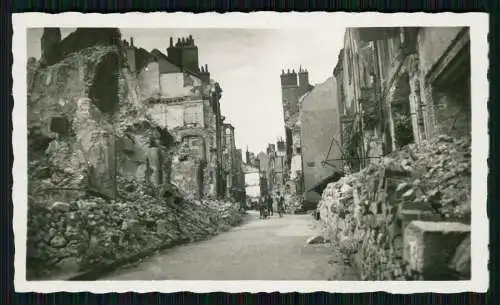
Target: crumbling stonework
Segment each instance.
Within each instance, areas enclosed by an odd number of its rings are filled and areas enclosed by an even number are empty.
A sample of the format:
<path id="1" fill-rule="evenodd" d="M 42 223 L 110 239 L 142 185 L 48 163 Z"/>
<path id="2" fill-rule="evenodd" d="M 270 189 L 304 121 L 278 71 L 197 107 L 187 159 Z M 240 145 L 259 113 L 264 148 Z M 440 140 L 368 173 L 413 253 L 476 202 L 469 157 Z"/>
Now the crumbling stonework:
<path id="1" fill-rule="evenodd" d="M 323 193 L 319 208 L 321 217 L 331 230 L 332 238 L 338 243 L 345 255 L 353 259 L 363 280 L 387 280 L 433 278 L 429 272 L 411 265 L 410 255 L 406 261 L 403 253 L 404 246 L 409 247 L 412 239 L 404 237 L 414 231 L 404 230 L 413 225 L 411 221 L 437 222 L 459 222 L 467 224 L 470 222 L 470 139 L 453 139 L 447 136 L 442 136 L 430 142 L 423 142 L 421 147 L 410 145 L 378 162 L 374 162 L 362 171 L 349 175 L 334 183 L 329 184 Z M 454 277 L 444 260 L 449 259 L 467 234 L 462 234 L 457 243 L 449 247 L 450 252 L 439 259 L 431 258 L 425 259 L 425 264 L 433 267 L 428 268 L 440 268 L 440 276 Z M 462 274 L 470 274 L 470 267 Z"/>
<path id="2" fill-rule="evenodd" d="M 32 61 L 28 64 L 30 85 L 28 95 L 29 164 L 28 173 L 28 277 L 44 276 L 63 270 L 72 272 L 108 263 L 147 250 L 153 250 L 162 245 L 187 238 L 191 240 L 208 236 L 237 223 L 243 217 L 235 205 L 220 201 L 198 201 L 202 196 L 216 193 L 214 173 L 218 163 L 215 155 L 219 152 L 216 142 L 217 110 L 212 100 L 198 102 L 202 109 L 211 108 L 211 118 L 185 115 L 182 126 L 170 130 L 151 117 L 150 101 L 144 101 L 140 83 L 135 72 L 123 65 L 124 47 L 111 30 L 95 38 L 81 37 L 95 34 L 95 30 L 79 29 L 66 39 L 51 46 L 61 52 L 49 53 L 41 66 Z M 203 128 L 204 121 L 209 122 L 214 128 Z M 194 94 L 208 94 L 204 87 L 202 91 Z M 202 126 L 194 126 L 193 122 L 200 122 Z"/>
<path id="3" fill-rule="evenodd" d="M 432 279 L 439 280 L 442 276 L 445 280 L 448 272 L 450 274 L 449 260 L 460 245 L 466 238 L 470 232 L 470 226 L 461 223 L 413 221 L 409 225 L 405 230 L 404 257 L 409 264 L 410 268 L 426 275 L 427 279 Z"/>
<path id="4" fill-rule="evenodd" d="M 237 224 L 242 220 L 242 216 L 231 203 L 187 201 L 170 192 L 171 200 L 158 200 L 155 189 L 133 179 L 119 180 L 119 184 L 125 186 L 121 194 L 127 198 L 109 202 L 97 197 L 90 197 L 84 194 L 74 202 L 56 202 L 47 206 L 32 204 L 29 209 L 28 252 L 27 262 L 28 266 L 28 278 L 34 279 L 64 273 L 69 274 L 106 264 L 148 250 L 153 250 L 159 246 L 186 239 L 195 240 L 210 236 Z"/>

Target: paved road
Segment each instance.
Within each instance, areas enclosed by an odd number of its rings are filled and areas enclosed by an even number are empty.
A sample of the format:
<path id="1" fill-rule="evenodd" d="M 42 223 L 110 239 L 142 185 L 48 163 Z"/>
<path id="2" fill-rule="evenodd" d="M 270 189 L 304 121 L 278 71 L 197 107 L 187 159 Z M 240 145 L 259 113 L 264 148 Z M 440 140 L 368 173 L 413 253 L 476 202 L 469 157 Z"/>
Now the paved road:
<path id="1" fill-rule="evenodd" d="M 282 219 L 275 216 L 267 220 L 260 220 L 257 213 L 250 212 L 246 223 L 227 232 L 219 235 L 209 240 L 177 247 L 147 259 L 136 265 L 122 268 L 100 280 L 356 280 L 355 274 L 351 267 L 345 265 L 339 254 L 326 244 L 305 246 L 307 239 L 319 232 L 315 220 L 309 215 L 285 215 Z"/>

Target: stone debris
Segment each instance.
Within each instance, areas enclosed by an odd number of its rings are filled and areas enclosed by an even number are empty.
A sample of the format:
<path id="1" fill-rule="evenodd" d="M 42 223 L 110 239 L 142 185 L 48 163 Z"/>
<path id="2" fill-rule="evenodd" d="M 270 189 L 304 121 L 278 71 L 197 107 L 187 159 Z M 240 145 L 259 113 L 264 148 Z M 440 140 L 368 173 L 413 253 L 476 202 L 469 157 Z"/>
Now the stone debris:
<path id="1" fill-rule="evenodd" d="M 462 242 L 457 248 L 453 257 L 450 261 L 448 268 L 456 272 L 465 279 L 470 279 L 471 273 L 471 238 L 470 233 Z"/>
<path id="2" fill-rule="evenodd" d="M 471 183 L 470 138 L 453 139 L 447 136 L 441 136 L 420 146 L 408 145 L 379 161 L 375 161 L 362 171 L 343 177 L 339 181 L 329 184 L 324 191 L 318 207 L 321 217 L 328 227 L 332 240 L 337 242 L 342 252 L 353 259 L 357 257 L 359 273 L 364 280 L 385 280 L 418 279 L 423 275 L 412 269 L 403 257 L 403 238 L 404 228 L 414 220 L 459 222 L 466 223 L 470 222 L 470 189 Z"/>
<path id="3" fill-rule="evenodd" d="M 294 211 L 301 211 L 303 206 L 302 203 L 302 196 L 300 195 L 292 195 L 290 196 L 286 196 L 285 199 L 285 205 L 287 212 L 292 214 L 296 212 Z"/>
<path id="4" fill-rule="evenodd" d="M 86 195 L 72 202 L 56 202 L 46 205 L 41 202 L 30 201 L 28 216 L 29 220 L 28 245 L 28 264 L 40 276 L 59 266 L 62 259 L 73 258 L 78 259 L 80 270 L 114 261 L 167 243 L 186 238 L 193 240 L 204 238 L 225 230 L 241 221 L 243 216 L 233 203 L 216 201 L 201 202 L 192 202 L 181 199 L 180 206 L 168 205 L 165 200 L 151 195 L 155 192 L 149 185 L 128 179 L 119 179 L 119 185 L 133 183 L 138 192 L 130 194 L 131 198 L 121 199 L 115 201 Z"/>
<path id="5" fill-rule="evenodd" d="M 305 246 L 315 244 L 323 244 L 329 242 L 325 239 L 326 238 L 320 235 L 318 235 L 316 236 L 310 237 L 306 242 Z"/>
<path id="6" fill-rule="evenodd" d="M 470 226 L 461 223 L 447 222 L 438 222 L 412 221 L 405 230 L 404 239 L 404 258 L 410 264 L 411 269 L 425 275 L 427 279 L 437 279 L 449 273 L 449 258 L 453 256 L 456 250 L 465 239 L 470 232 Z"/>
<path id="7" fill-rule="evenodd" d="M 85 150 L 70 138 L 58 138 L 50 141 L 46 149 L 37 156 L 30 159 L 28 174 L 28 247 L 27 266 L 31 277 L 42 277 L 64 267 L 64 262 L 71 260 L 78 262 L 77 267 L 82 270 L 98 266 L 179 240 L 196 240 L 205 238 L 226 230 L 242 220 L 243 215 L 234 203 L 209 200 L 198 202 L 191 200 L 174 186 L 169 186 L 169 196 L 165 197 L 156 185 L 145 179 L 140 180 L 133 176 L 118 175 L 115 182 L 118 195 L 117 200 L 112 200 L 93 190 L 89 172 L 89 163 L 85 162 Z M 129 119 L 126 124 L 135 124 L 135 119 Z"/>

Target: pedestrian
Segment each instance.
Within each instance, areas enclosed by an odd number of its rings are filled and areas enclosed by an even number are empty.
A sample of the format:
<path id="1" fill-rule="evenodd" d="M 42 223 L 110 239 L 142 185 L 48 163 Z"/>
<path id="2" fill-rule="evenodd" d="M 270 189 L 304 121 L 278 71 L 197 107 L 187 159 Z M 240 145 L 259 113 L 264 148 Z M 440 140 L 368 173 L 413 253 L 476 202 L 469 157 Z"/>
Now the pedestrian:
<path id="1" fill-rule="evenodd" d="M 266 197 L 266 201 L 270 215 L 271 216 L 273 216 L 273 202 L 272 198 L 268 195 Z"/>
<path id="2" fill-rule="evenodd" d="M 263 205 L 262 202 L 262 198 L 259 198 L 259 203 L 258 201 L 257 206 L 259 210 L 259 219 L 265 218 L 264 217 L 264 210 L 262 209 Z"/>
<path id="3" fill-rule="evenodd" d="M 266 219 L 267 215 L 266 214 L 266 204 L 264 198 L 260 197 L 258 202 L 260 214 L 260 218 L 262 219 Z"/>
<path id="4" fill-rule="evenodd" d="M 282 195 L 281 197 L 279 192 L 278 195 L 277 202 L 278 208 L 277 206 L 279 215 L 281 218 L 284 213 L 285 209 L 284 203 L 284 199 Z"/>

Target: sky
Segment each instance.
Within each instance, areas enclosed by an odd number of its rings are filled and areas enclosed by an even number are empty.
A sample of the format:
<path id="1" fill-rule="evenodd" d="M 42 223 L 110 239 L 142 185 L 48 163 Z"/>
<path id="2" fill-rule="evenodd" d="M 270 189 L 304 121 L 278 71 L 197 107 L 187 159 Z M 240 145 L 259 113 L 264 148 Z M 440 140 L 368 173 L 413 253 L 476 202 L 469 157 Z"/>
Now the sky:
<path id="1" fill-rule="evenodd" d="M 200 66 L 207 64 L 212 79 L 219 82 L 222 89 L 221 110 L 227 122 L 234 126 L 236 146 L 244 151 L 248 149 L 256 153 L 264 151 L 269 143 L 275 143 L 279 137 L 284 137 L 284 124 L 281 93 L 280 76 L 282 69 L 298 70 L 300 66 L 308 69 L 310 83 L 314 85 L 323 82 L 332 75 L 343 41 L 345 27 L 323 29 L 308 28 L 264 29 L 138 29 L 120 28 L 124 40 L 134 37 L 134 45 L 150 51 L 155 48 L 165 53 L 169 43 L 169 38 L 186 37 L 191 33 L 198 48 Z M 40 57 L 40 40 L 43 29 L 29 29 L 28 34 L 28 57 Z M 72 32 L 75 28 L 61 28 L 63 38 Z"/>

